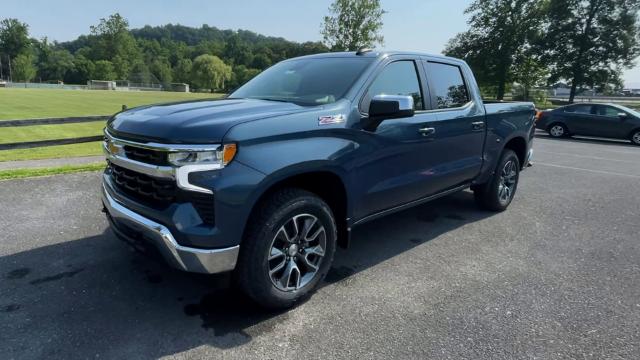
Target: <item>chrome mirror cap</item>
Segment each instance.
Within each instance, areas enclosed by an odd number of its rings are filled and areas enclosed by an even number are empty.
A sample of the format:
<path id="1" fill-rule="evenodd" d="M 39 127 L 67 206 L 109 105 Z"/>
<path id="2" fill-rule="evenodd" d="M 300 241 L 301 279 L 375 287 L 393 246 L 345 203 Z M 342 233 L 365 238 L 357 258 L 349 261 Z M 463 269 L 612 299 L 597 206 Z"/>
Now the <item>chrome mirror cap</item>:
<path id="1" fill-rule="evenodd" d="M 412 96 L 398 95 L 389 95 L 381 94 L 379 95 L 375 95 L 372 99 L 372 101 L 393 101 L 397 102 L 399 106 L 398 111 L 412 111 L 414 108 L 414 100 Z"/>

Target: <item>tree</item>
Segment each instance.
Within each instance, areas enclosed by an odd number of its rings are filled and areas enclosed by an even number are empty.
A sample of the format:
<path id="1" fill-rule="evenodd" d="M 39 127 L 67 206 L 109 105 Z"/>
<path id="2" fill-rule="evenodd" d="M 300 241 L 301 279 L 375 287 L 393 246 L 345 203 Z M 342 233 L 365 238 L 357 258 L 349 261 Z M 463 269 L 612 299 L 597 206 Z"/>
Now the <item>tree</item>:
<path id="1" fill-rule="evenodd" d="M 121 79 L 128 79 L 132 65 L 142 57 L 136 41 L 130 33 L 128 27 L 128 21 L 119 14 L 115 13 L 106 19 L 102 18 L 97 26 L 91 26 L 91 34 L 95 37 L 96 41 L 93 49 L 94 51 L 93 58 L 99 60 L 107 60 L 111 62 L 116 76 Z"/>
<path id="2" fill-rule="evenodd" d="M 73 69 L 67 73 L 64 79 L 65 83 L 80 84 L 84 84 L 92 78 L 95 70 L 95 66 L 93 62 L 84 56 L 78 51 L 75 56 L 73 62 Z"/>
<path id="3" fill-rule="evenodd" d="M 541 85 L 548 77 L 548 69 L 540 61 L 530 54 L 527 54 L 516 60 L 516 64 L 514 70 L 513 79 L 523 87 L 523 96 L 524 100 L 529 100 L 530 96 L 529 92 L 532 87 Z"/>
<path id="4" fill-rule="evenodd" d="M 631 67 L 633 59 L 640 54 L 638 15 L 640 5 L 638 0 L 550 0 L 546 16 L 549 22 L 544 43 L 544 58 L 550 66 L 550 83 L 562 79 L 570 81 L 571 87 L 569 102 L 573 102 L 578 88 L 584 86 L 601 87 L 618 79 L 623 67 Z"/>
<path id="5" fill-rule="evenodd" d="M 55 44 L 50 44 L 45 36 L 41 41 L 34 41 L 34 47 L 37 55 L 38 71 L 39 78 L 43 80 L 63 80 L 67 72 L 72 70 L 74 67 L 74 57 L 66 49 L 56 49 Z"/>
<path id="6" fill-rule="evenodd" d="M 230 80 L 232 75 L 232 70 L 231 66 L 225 64 L 221 59 L 216 56 L 205 54 L 199 56 L 194 60 L 192 70 L 192 82 L 197 88 L 204 89 L 210 89 L 212 93 L 216 90 L 224 89 L 226 81 Z"/>
<path id="7" fill-rule="evenodd" d="M 34 60 L 32 56 L 27 54 L 21 54 L 16 56 L 12 64 L 12 80 L 20 82 L 29 82 L 35 77 L 37 69 L 34 65 Z"/>
<path id="8" fill-rule="evenodd" d="M 172 82 L 172 70 L 170 65 L 166 59 L 157 59 L 152 62 L 150 69 L 151 73 L 157 78 L 164 84 L 168 84 Z"/>
<path id="9" fill-rule="evenodd" d="M 324 43 L 334 51 L 354 51 L 362 47 L 373 47 L 377 44 L 383 45 L 384 39 L 380 32 L 383 25 L 382 17 L 386 12 L 381 8 L 379 0 L 335 0 L 329 8 L 330 15 L 324 17 L 324 22 L 322 26 L 321 33 L 323 35 Z"/>
<path id="10" fill-rule="evenodd" d="M 237 66 L 233 67 L 233 74 L 228 86 L 229 89 L 234 89 L 242 85 L 254 77 L 262 71 L 258 69 L 250 69 L 243 65 Z"/>
<path id="11" fill-rule="evenodd" d="M 251 63 L 252 58 L 252 54 L 247 44 L 244 43 L 240 37 L 236 34 L 228 39 L 225 45 L 224 50 L 224 56 L 231 61 L 232 64 L 237 65 L 247 65 Z"/>
<path id="12" fill-rule="evenodd" d="M 445 55 L 461 58 L 467 61 L 478 77 L 478 81 L 481 85 L 496 87 L 496 99 L 503 99 L 507 84 L 513 80 L 515 62 L 527 45 L 536 40 L 540 28 L 542 7 L 544 2 L 540 0 L 475 0 L 464 12 L 471 15 L 468 23 L 471 29 L 457 35 L 449 41 L 444 51 Z"/>
<path id="13" fill-rule="evenodd" d="M 271 66 L 271 60 L 264 54 L 259 54 L 254 56 L 251 65 L 253 68 L 263 70 Z"/>
<path id="14" fill-rule="evenodd" d="M 31 43 L 29 38 L 28 29 L 28 25 L 17 20 L 17 19 L 10 18 L 8 19 L 3 19 L 0 23 L 0 53 L 13 59 L 17 57 L 18 55 L 26 53 L 29 49 Z"/>
<path id="15" fill-rule="evenodd" d="M 113 65 L 110 61 L 106 60 L 99 60 L 95 62 L 93 75 L 94 79 L 92 80 L 115 80 L 117 76 L 114 70 Z"/>
<path id="16" fill-rule="evenodd" d="M 180 59 L 176 65 L 173 70 L 173 77 L 174 81 L 182 83 L 191 83 L 192 61 L 189 59 Z"/>

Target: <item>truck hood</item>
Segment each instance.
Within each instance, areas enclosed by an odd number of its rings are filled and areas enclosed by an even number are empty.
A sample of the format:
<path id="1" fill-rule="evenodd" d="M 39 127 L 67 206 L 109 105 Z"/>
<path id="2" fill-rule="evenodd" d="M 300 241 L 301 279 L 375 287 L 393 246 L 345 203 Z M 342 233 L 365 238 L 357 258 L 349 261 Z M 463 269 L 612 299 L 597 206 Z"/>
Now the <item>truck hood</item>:
<path id="1" fill-rule="evenodd" d="M 196 144 L 219 143 L 230 128 L 239 123 L 305 111 L 310 109 L 291 103 L 251 99 L 226 99 L 222 100 L 203 100 L 145 106 L 136 108 L 118 113 L 108 121 L 107 128 L 115 136 L 132 140 L 179 144 Z"/>

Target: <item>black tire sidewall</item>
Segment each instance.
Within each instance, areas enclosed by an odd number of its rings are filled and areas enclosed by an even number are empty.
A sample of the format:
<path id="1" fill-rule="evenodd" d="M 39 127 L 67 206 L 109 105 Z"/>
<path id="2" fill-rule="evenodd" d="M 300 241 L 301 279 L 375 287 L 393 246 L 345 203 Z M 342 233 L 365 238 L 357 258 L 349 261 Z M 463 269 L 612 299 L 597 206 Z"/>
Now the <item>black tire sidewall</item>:
<path id="1" fill-rule="evenodd" d="M 271 209 L 272 213 L 266 215 L 266 222 L 257 225 L 258 233 L 254 233 L 255 239 L 244 239 L 252 244 L 243 244 L 243 246 L 254 246 L 245 264 L 239 264 L 247 267 L 248 275 L 251 283 L 247 284 L 249 295 L 264 306 L 271 307 L 286 307 L 291 306 L 297 301 L 311 294 L 330 269 L 337 241 L 337 227 L 331 210 L 327 204 L 316 196 L 310 194 L 297 197 L 287 202 L 275 209 Z M 318 220 L 325 228 L 327 237 L 325 253 L 319 270 L 313 280 L 303 287 L 295 291 L 285 292 L 275 287 L 269 276 L 268 257 L 272 241 L 280 227 L 294 216 L 307 213 L 316 216 Z"/>
<path id="2" fill-rule="evenodd" d="M 515 196 L 518 186 L 521 167 L 519 159 L 514 151 L 507 149 L 503 151 L 503 152 L 497 165 L 493 176 L 490 181 L 474 191 L 476 199 L 483 208 L 494 211 L 503 211 L 509 206 Z M 516 181 L 510 198 L 508 202 L 503 204 L 500 200 L 498 192 L 499 188 L 501 173 L 505 165 L 509 160 L 514 161 L 516 165 Z"/>

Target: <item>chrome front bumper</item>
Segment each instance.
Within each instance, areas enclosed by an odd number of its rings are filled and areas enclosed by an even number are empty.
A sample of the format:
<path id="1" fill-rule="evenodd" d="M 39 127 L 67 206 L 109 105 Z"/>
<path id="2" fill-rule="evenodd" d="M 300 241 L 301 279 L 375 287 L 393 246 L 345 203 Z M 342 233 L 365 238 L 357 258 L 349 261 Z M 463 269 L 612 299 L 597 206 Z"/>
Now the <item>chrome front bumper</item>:
<path id="1" fill-rule="evenodd" d="M 183 271 L 210 274 L 219 273 L 232 270 L 235 268 L 239 252 L 239 245 L 221 249 L 201 249 L 182 246 L 178 244 L 168 228 L 136 213 L 125 207 L 113 198 L 103 185 L 102 194 L 102 200 L 109 217 L 112 222 L 113 228 L 118 235 L 128 240 L 128 235 L 119 227 L 124 226 L 145 235 L 144 240 L 149 239 L 167 262 L 173 267 Z"/>

